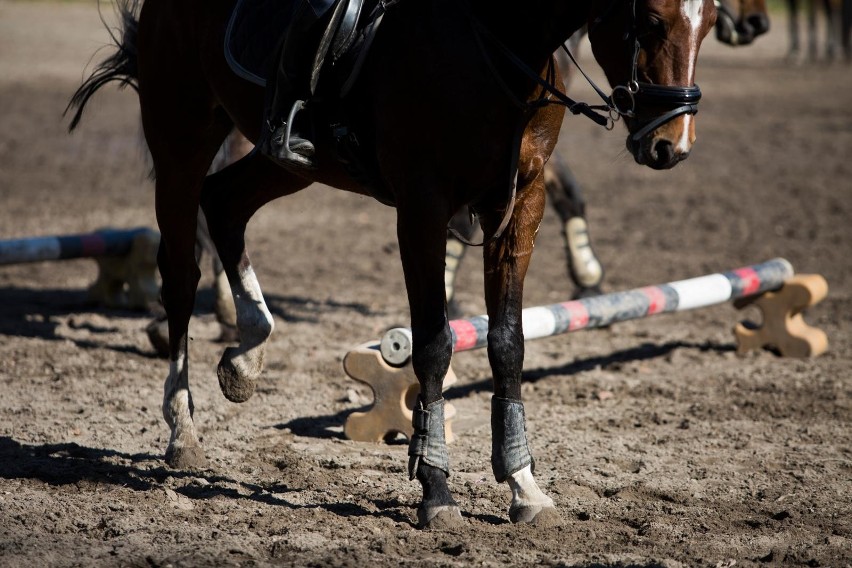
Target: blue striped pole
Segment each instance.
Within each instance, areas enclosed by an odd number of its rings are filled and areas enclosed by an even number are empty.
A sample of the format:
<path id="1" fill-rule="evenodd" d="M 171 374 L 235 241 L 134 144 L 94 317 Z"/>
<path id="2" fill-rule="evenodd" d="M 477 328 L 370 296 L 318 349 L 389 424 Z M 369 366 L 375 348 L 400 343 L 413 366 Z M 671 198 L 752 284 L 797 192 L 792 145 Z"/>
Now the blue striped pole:
<path id="1" fill-rule="evenodd" d="M 151 230 L 146 228 L 116 230 L 110 229 L 87 234 L 39 237 L 8 240 L 0 240 L 0 265 L 4 265 L 54 260 L 110 256 L 125 256 L 130 252 L 134 238 L 138 235 Z"/>
<path id="2" fill-rule="evenodd" d="M 604 327 L 617 322 L 641 318 L 657 314 L 706 307 L 780 288 L 794 273 L 792 265 L 782 257 L 761 263 L 721 273 L 556 304 L 524 309 L 522 313 L 524 340 L 536 339 L 584 329 Z M 484 315 L 450 322 L 454 352 L 481 348 L 487 346 L 488 317 Z M 406 364 L 411 356 L 411 331 L 407 328 L 396 328 L 387 332 L 381 342 L 381 355 L 388 364 L 398 366 Z"/>

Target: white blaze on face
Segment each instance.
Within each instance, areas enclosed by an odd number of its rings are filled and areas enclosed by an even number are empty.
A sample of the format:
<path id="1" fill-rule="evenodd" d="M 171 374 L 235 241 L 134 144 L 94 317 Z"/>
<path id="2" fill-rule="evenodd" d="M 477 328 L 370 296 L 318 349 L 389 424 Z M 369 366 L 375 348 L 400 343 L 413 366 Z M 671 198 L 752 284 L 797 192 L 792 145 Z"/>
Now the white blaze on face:
<path id="1" fill-rule="evenodd" d="M 681 12 L 687 23 L 690 31 L 689 42 L 689 49 L 687 75 L 687 84 L 694 84 L 695 67 L 700 39 L 699 35 L 702 22 L 703 0 L 683 0 L 681 7 Z M 677 145 L 677 150 L 681 152 L 688 152 L 691 146 L 689 135 L 694 117 L 691 113 L 683 116 L 683 128 L 681 137 Z"/>

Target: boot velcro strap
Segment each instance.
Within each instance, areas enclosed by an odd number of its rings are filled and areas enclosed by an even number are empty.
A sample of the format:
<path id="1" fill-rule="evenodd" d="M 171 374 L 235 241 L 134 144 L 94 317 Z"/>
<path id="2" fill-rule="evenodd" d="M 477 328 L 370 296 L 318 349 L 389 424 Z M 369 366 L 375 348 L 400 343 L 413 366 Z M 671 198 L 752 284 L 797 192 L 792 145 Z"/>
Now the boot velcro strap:
<path id="1" fill-rule="evenodd" d="M 408 455 L 411 456 L 418 456 L 423 457 L 427 456 L 428 435 L 414 434 L 411 439 L 409 444 Z"/>
<path id="2" fill-rule="evenodd" d="M 421 409 L 415 409 L 413 412 L 412 423 L 413 427 L 416 432 L 426 431 L 428 427 L 429 422 L 429 418 L 431 413 L 429 410 Z"/>

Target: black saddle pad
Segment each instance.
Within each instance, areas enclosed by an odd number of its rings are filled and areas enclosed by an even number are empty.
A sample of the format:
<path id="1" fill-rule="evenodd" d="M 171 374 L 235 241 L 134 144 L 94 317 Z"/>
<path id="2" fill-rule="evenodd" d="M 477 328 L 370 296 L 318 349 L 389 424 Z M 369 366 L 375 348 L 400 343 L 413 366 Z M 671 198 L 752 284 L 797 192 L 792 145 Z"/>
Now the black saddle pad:
<path id="1" fill-rule="evenodd" d="M 261 86 L 265 86 L 279 40 L 287 28 L 296 3 L 307 2 L 319 17 L 333 5 L 333 0 L 238 0 L 233 11 L 226 31 L 224 51 L 227 62 L 233 71 L 241 77 Z"/>

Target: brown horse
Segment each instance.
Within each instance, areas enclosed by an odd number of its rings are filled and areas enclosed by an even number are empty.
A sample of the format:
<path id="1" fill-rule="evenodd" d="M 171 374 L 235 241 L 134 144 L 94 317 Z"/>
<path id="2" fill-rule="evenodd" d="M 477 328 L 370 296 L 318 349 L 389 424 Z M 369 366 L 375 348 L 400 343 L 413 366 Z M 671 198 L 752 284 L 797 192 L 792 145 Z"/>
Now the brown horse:
<path id="1" fill-rule="evenodd" d="M 841 45 L 847 61 L 852 61 L 852 43 L 850 43 L 850 35 L 852 28 L 852 0 L 807 0 L 804 2 L 807 17 L 806 24 L 808 35 L 807 56 L 809 60 L 814 61 L 818 58 L 818 38 L 817 11 L 823 11 L 825 18 L 825 59 L 830 61 L 834 59 Z M 794 60 L 798 59 L 800 51 L 800 37 L 799 14 L 800 0 L 786 0 L 789 17 L 788 25 L 790 42 L 788 53 L 788 59 Z"/>
<path id="2" fill-rule="evenodd" d="M 228 399 L 241 402 L 252 396 L 273 324 L 245 248 L 244 231 L 253 213 L 269 201 L 298 191 L 315 181 L 374 197 L 397 208 L 397 233 L 410 307 L 414 346 L 412 364 L 421 386 L 410 449 L 409 474 L 421 482 L 424 496 L 417 515 L 422 525 L 457 521 L 460 512 L 447 486 L 449 466 L 444 435 L 442 384 L 453 351 L 447 317 L 443 275 L 447 223 L 455 212 L 469 205 L 480 219 L 487 240 L 484 250 L 486 301 L 489 318 L 489 358 L 494 376 L 492 468 L 496 479 L 511 486 L 510 519 L 525 522 L 553 512 L 553 502 L 536 486 L 526 434 L 520 383 L 524 349 L 521 316 L 523 283 L 544 206 L 543 171 L 556 142 L 564 111 L 560 101 L 576 112 L 590 112 L 540 82 L 561 83 L 552 63 L 552 52 L 576 30 L 588 24 L 593 53 L 617 92 L 611 105 L 626 118 L 629 148 L 637 162 L 659 169 L 672 167 L 689 155 L 695 136 L 695 106 L 701 92 L 693 85 L 698 48 L 717 17 L 711 0 L 532 0 L 521 6 L 484 0 L 387 1 L 385 17 L 356 85 L 334 108 L 343 110 L 377 173 L 368 186 L 353 180 L 334 158 L 330 136 L 317 131 L 317 170 L 288 172 L 256 152 L 212 176 L 204 176 L 224 138 L 235 126 L 255 142 L 260 134 L 264 91 L 232 73 L 223 55 L 224 32 L 235 0 L 146 0 L 137 20 L 125 10 L 125 33 L 118 53 L 81 87 L 74 100 L 79 105 L 109 79 L 138 82 L 143 126 L 156 172 L 156 211 L 162 238 L 158 261 L 163 281 L 163 299 L 169 322 L 170 369 L 165 385 L 163 414 L 172 431 L 165 458 L 174 467 L 193 467 L 205 462 L 192 417 L 187 348 L 187 329 L 199 276 L 194 254 L 197 209 L 201 205 L 230 283 L 237 308 L 240 346 L 226 349 L 217 369 L 221 388 Z M 317 108 L 317 124 L 324 124 L 322 107 Z"/>
<path id="3" fill-rule="evenodd" d="M 759 36 L 769 31 L 770 22 L 766 4 L 766 0 L 714 0 L 718 11 L 718 17 L 715 29 L 717 39 L 724 43 L 734 46 L 750 44 Z"/>

